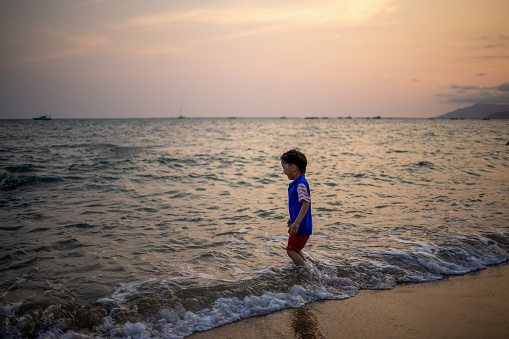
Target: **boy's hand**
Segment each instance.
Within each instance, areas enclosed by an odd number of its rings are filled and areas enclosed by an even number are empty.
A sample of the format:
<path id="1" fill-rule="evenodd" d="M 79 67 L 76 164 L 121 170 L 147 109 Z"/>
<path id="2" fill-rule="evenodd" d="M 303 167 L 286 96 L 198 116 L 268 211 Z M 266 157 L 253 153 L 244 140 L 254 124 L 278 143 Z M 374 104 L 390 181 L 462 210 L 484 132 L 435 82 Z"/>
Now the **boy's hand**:
<path id="1" fill-rule="evenodd" d="M 287 223 L 288 227 L 290 227 L 292 223 L 291 220 L 292 219 L 288 219 Z"/>
<path id="2" fill-rule="evenodd" d="M 299 228 L 299 224 L 296 223 L 292 223 L 290 227 L 288 232 L 290 235 L 294 235 L 297 234 Z"/>

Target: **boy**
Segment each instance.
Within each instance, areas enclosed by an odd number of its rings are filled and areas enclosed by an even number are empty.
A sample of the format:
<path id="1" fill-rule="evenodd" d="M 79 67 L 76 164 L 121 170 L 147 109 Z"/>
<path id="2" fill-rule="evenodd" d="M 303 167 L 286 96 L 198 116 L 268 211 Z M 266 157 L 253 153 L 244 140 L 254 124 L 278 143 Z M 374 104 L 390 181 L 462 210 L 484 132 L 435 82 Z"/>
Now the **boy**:
<path id="1" fill-rule="evenodd" d="M 287 223 L 289 228 L 288 232 L 290 236 L 288 240 L 287 253 L 297 267 L 302 268 L 306 268 L 305 260 L 301 251 L 312 233 L 312 222 L 310 192 L 308 183 L 304 175 L 306 171 L 307 164 L 307 160 L 305 155 L 297 149 L 293 149 L 284 153 L 280 158 L 284 173 L 291 182 L 288 189 L 290 218 Z"/>

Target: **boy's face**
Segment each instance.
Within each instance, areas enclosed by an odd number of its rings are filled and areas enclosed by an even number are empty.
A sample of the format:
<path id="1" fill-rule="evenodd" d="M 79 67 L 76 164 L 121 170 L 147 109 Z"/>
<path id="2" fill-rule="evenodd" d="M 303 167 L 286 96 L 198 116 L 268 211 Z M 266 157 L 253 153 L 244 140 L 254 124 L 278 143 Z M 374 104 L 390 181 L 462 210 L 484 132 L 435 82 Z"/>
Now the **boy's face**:
<path id="1" fill-rule="evenodd" d="M 287 163 L 283 161 L 281 161 L 281 166 L 282 164 L 284 174 L 288 177 L 289 180 L 293 180 L 300 176 L 300 171 L 296 165 Z"/>

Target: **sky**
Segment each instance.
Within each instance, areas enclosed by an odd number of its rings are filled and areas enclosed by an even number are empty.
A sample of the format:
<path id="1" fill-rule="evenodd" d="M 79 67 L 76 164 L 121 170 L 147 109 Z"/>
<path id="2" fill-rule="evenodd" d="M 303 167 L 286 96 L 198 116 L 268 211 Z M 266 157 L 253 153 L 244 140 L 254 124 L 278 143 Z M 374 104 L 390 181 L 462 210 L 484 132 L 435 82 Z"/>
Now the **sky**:
<path id="1" fill-rule="evenodd" d="M 29 118 L 49 113 L 54 118 L 121 118 L 176 117 L 181 112 L 186 117 L 410 117 L 423 118 L 432 117 L 479 102 L 509 104 L 509 0 L 346 0 L 338 1 L 312 0 L 197 0 L 193 1 L 133 0 L 1 0 L 0 8 L 0 118 Z"/>

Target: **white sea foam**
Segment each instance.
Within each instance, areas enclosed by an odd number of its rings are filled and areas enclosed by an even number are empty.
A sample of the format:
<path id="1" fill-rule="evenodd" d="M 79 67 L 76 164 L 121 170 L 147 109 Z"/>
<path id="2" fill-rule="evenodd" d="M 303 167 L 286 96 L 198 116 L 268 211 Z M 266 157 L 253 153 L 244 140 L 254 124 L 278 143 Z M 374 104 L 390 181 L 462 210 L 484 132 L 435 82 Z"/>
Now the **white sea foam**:
<path id="1" fill-rule="evenodd" d="M 166 338 L 181 338 L 197 331 L 203 331 L 245 318 L 261 315 L 287 308 L 299 307 L 305 304 L 316 300 L 333 299 L 344 299 L 350 297 L 355 293 L 356 289 L 353 286 L 349 292 L 340 292 L 329 287 L 321 286 L 310 288 L 310 286 L 295 285 L 288 293 L 279 293 L 267 292 L 260 296 L 248 296 L 241 300 L 237 298 L 221 298 L 217 300 L 210 309 L 206 309 L 196 312 L 188 312 L 179 316 L 173 311 L 166 309 L 160 311 L 162 318 L 158 323 L 157 332 Z M 134 333 L 144 335 L 148 334 L 147 325 L 137 324 L 129 324 L 124 330 L 124 335 L 130 335 Z"/>
<path id="2" fill-rule="evenodd" d="M 159 310 L 159 318 L 154 322 L 128 322 L 124 324 L 118 324 L 109 316 L 105 318 L 102 325 L 97 328 L 99 337 L 105 337 L 116 336 L 124 338 L 153 338 L 157 337 L 170 338 L 182 338 L 196 331 L 203 331 L 242 319 L 265 314 L 288 308 L 300 307 L 307 303 L 318 300 L 333 299 L 344 299 L 354 296 L 359 289 L 356 283 L 349 279 L 337 277 L 337 268 L 322 263 L 308 262 L 310 273 L 300 273 L 304 279 L 303 283 L 294 285 L 288 292 L 266 292 L 259 296 L 253 295 L 247 296 L 241 299 L 234 297 L 217 299 L 210 307 L 197 311 L 187 311 L 180 306 L 173 309 L 166 307 Z M 101 301 L 117 303 L 124 301 L 127 296 L 137 294 L 140 287 L 152 280 L 145 282 L 126 284 L 113 293 L 113 298 L 105 298 Z M 281 268 L 276 271 L 271 267 L 263 271 L 273 276 L 282 273 Z M 316 264 L 320 265 L 319 269 Z"/>
<path id="3" fill-rule="evenodd" d="M 7 314 L 12 315 L 16 309 L 20 307 L 23 303 L 23 301 L 18 301 L 20 302 L 10 303 L 5 303 L 0 305 L 0 314 Z"/>
<path id="4" fill-rule="evenodd" d="M 96 301 L 96 302 L 105 304 L 109 303 L 113 303 L 120 304 L 128 297 L 139 293 L 139 288 L 148 283 L 155 281 L 156 279 L 153 278 L 142 282 L 123 283 L 116 291 L 114 291 L 111 298 L 102 298 Z"/>

